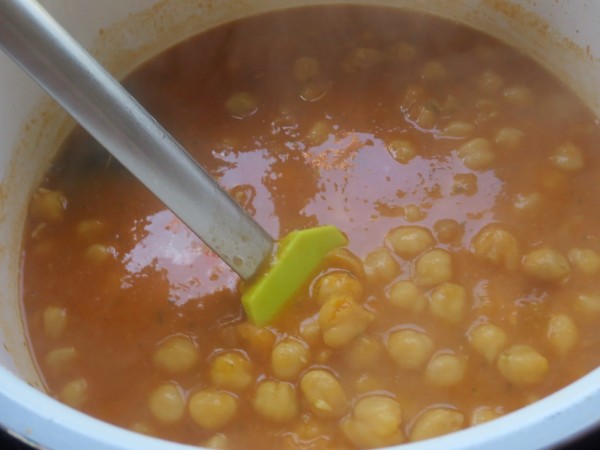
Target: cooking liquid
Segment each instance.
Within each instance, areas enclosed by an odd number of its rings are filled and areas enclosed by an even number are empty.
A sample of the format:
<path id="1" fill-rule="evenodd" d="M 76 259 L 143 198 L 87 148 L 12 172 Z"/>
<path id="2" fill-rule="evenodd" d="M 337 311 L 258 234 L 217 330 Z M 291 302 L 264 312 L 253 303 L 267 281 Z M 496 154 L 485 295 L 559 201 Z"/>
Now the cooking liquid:
<path id="1" fill-rule="evenodd" d="M 453 219 L 463 227 L 463 234 L 450 242 L 435 244 L 453 254 L 454 278 L 468 293 L 468 311 L 458 325 L 443 323 L 429 314 L 409 315 L 390 305 L 385 293 L 390 284 L 366 286 L 363 305 L 376 316 L 367 331 L 384 344 L 391 331 L 406 327 L 423 330 L 436 342 L 436 350 L 465 354 L 468 369 L 462 383 L 451 387 L 427 387 L 422 373 L 398 370 L 384 350 L 380 363 L 364 372 L 351 369 L 342 350 L 334 350 L 328 360 L 320 363 L 316 356 L 328 350 L 322 342 L 311 346 L 311 366 L 325 367 L 335 373 L 351 399 L 360 398 L 359 378 L 371 377 L 377 390 L 400 401 L 406 430 L 423 409 L 435 404 L 448 405 L 466 414 L 484 405 L 505 414 L 559 389 L 599 365 L 598 318 L 583 317 L 573 310 L 574 297 L 600 289 L 600 279 L 573 270 L 567 283 L 538 283 L 520 271 L 510 272 L 476 258 L 469 249 L 473 237 L 485 224 L 500 223 L 518 237 L 524 253 L 543 244 L 566 252 L 575 246 L 600 250 L 597 181 L 600 176 L 598 123 L 581 102 L 531 60 L 495 40 L 462 26 L 410 12 L 371 7 L 323 6 L 272 13 L 224 25 L 184 42 L 145 64 L 125 80 L 125 86 L 206 169 L 275 237 L 318 224 L 335 224 L 349 237 L 349 249 L 361 258 L 382 245 L 389 230 L 406 224 L 433 228 L 440 219 Z M 222 350 L 238 348 L 251 358 L 257 382 L 272 377 L 268 353 L 256 355 L 237 340 L 233 328 L 245 320 L 238 296 L 239 278 L 152 195 L 82 130 L 76 129 L 43 180 L 42 187 L 62 192 L 67 202 L 63 221 L 45 224 L 30 216 L 24 234 L 22 299 L 32 347 L 50 394 L 58 395 L 68 381 L 83 376 L 88 386 L 82 411 L 127 428 L 143 422 L 151 434 L 198 446 L 215 433 L 198 427 L 189 417 L 169 426 L 157 423 L 147 408 L 148 393 L 162 382 L 175 381 L 185 396 L 211 385 L 208 364 Z M 251 406 L 253 388 L 238 393 L 238 418 L 220 430 L 234 448 L 352 448 L 334 420 L 319 421 L 317 434 L 309 439 L 297 429 L 311 417 L 305 407 L 290 424 L 274 424 L 258 416 Z M 550 361 L 550 372 L 542 383 L 527 388 L 515 387 L 500 376 L 496 367 L 471 351 L 467 336 L 469 328 L 488 320 L 504 328 L 511 342 L 532 345 Z M 155 369 L 151 358 L 158 344 L 171 335 L 188 335 L 197 343 L 202 361 L 194 370 L 174 377 Z M 559 357 L 545 337 L 548 320 L 556 311 L 573 315 L 580 337 L 574 350 Z M 319 313 L 307 287 L 295 305 L 268 328 L 278 339 L 299 335 L 300 324 Z M 491 141 L 495 158 L 489 168 L 474 170 L 466 168 L 457 148 L 474 137 Z M 555 148 L 569 141 L 585 151 L 585 167 L 575 173 L 561 171 L 548 162 Z M 67 320 L 60 337 L 49 339 L 43 328 L 43 312 L 48 305 L 65 308 Z M 304 56 L 319 61 L 319 77 L 306 83 L 294 75 L 294 62 Z M 227 108 L 227 101 L 236 93 L 249 92 L 256 102 L 255 109 L 240 117 Z M 59 370 L 49 366 L 45 356 L 55 348 L 74 347 L 78 357 Z M 509 150 L 494 142 L 499 129 L 514 127 L 524 132 L 519 144 Z M 389 142 L 400 139 L 413 144 L 417 155 L 406 164 L 395 159 Z M 517 106 L 506 99 L 505 88 L 524 85 L 533 95 L 532 105 Z M 86 247 L 97 242 L 109 249 L 112 256 L 98 265 L 84 258 Z M 530 214 L 517 210 L 518 199 L 531 193 L 539 193 L 542 205 Z M 474 125 L 469 137 L 449 136 L 445 128 L 456 120 Z M 503 85 L 494 92 L 480 86 L 485 70 L 500 75 Z M 96 219 L 103 224 L 91 238 L 78 235 L 78 223 Z M 395 279 L 410 279 L 414 262 L 396 258 L 402 270 Z M 475 188 L 460 189 L 454 176 L 467 174 Z M 424 69 L 431 61 L 445 68 L 441 71 Z M 399 43 L 407 43 L 415 50 L 413 56 Z"/>

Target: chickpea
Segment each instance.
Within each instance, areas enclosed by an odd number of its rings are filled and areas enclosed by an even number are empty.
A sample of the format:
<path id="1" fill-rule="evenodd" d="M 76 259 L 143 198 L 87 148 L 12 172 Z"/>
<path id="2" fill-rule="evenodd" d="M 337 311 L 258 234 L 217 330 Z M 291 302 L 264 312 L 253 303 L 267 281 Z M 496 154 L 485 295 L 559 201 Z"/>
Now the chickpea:
<path id="1" fill-rule="evenodd" d="M 272 348 L 275 342 L 275 335 L 269 330 L 267 328 L 258 326 L 246 321 L 236 326 L 236 332 L 244 347 L 252 354 L 262 358 L 266 358 L 271 354 Z"/>
<path id="2" fill-rule="evenodd" d="M 453 354 L 441 353 L 434 356 L 429 362 L 425 371 L 425 376 L 428 382 L 436 386 L 443 387 L 453 386 L 461 382 L 464 378 L 466 370 L 466 364 L 465 360 Z"/>
<path id="3" fill-rule="evenodd" d="M 493 363 L 498 355 L 507 345 L 507 337 L 505 332 L 498 326 L 488 323 L 484 323 L 473 328 L 469 333 L 469 339 L 470 345 L 486 359 L 489 363 Z"/>
<path id="4" fill-rule="evenodd" d="M 412 61 L 415 57 L 417 53 L 417 50 L 415 46 L 407 42 L 403 41 L 400 41 L 395 43 L 389 48 L 388 52 L 392 59 L 404 63 Z"/>
<path id="5" fill-rule="evenodd" d="M 314 123 L 308 131 L 305 138 L 308 144 L 313 146 L 317 146 L 322 144 L 328 140 L 329 135 L 332 130 L 331 126 L 328 121 L 323 120 L 319 120 Z"/>
<path id="6" fill-rule="evenodd" d="M 318 78 L 321 72 L 320 65 L 318 60 L 312 57 L 303 56 L 298 58 L 294 61 L 293 68 L 294 76 L 298 82 L 304 83 Z"/>
<path id="7" fill-rule="evenodd" d="M 424 129 L 432 129 L 436 126 L 439 115 L 439 106 L 435 105 L 436 104 L 430 102 L 425 105 L 420 107 L 415 121 L 418 126 Z"/>
<path id="8" fill-rule="evenodd" d="M 399 281 L 392 285 L 387 295 L 388 298 L 391 304 L 399 308 L 416 313 L 420 312 L 425 308 L 427 301 L 424 295 L 414 283 L 410 281 Z"/>
<path id="9" fill-rule="evenodd" d="M 220 340 L 222 340 L 224 346 L 233 346 L 240 345 L 238 341 L 239 341 L 236 333 L 236 325 L 225 325 L 219 329 L 217 334 Z"/>
<path id="10" fill-rule="evenodd" d="M 188 411 L 193 421 L 202 428 L 212 430 L 221 428 L 229 423 L 235 417 L 238 407 L 237 399 L 228 393 L 210 390 L 204 390 L 194 393 L 190 398 L 188 404 Z"/>
<path id="11" fill-rule="evenodd" d="M 373 319 L 372 315 L 359 305 L 350 296 L 339 296 L 329 300 L 321 307 L 318 318 L 324 343 L 329 347 L 334 348 L 338 348 L 348 343 L 363 332 L 367 326 Z"/>
<path id="12" fill-rule="evenodd" d="M 452 261 L 451 255 L 446 251 L 439 249 L 433 249 L 423 254 L 417 259 L 415 267 L 415 283 L 417 286 L 426 287 L 434 286 L 450 280 L 453 276 Z"/>
<path id="13" fill-rule="evenodd" d="M 395 362 L 400 368 L 408 370 L 416 370 L 422 368 L 433 352 L 434 342 L 427 334 L 410 329 L 404 329 L 391 334 L 387 343 L 387 348 L 390 355 Z"/>
<path id="14" fill-rule="evenodd" d="M 434 225 L 434 229 L 437 238 L 440 242 L 445 243 L 449 243 L 460 240 L 463 234 L 464 230 L 462 225 L 455 220 L 451 219 L 442 219 L 437 221 Z"/>
<path id="15" fill-rule="evenodd" d="M 421 72 L 421 76 L 423 80 L 428 82 L 435 83 L 444 81 L 447 75 L 447 70 L 443 63 L 433 60 L 427 62 L 423 67 Z"/>
<path id="16" fill-rule="evenodd" d="M 513 345 L 499 355 L 497 362 L 497 366 L 501 374 L 511 383 L 518 386 L 523 386 L 536 384 L 542 381 L 545 377 L 549 369 L 549 364 L 547 359 L 533 348 L 526 345 Z"/>
<path id="17" fill-rule="evenodd" d="M 246 92 L 236 92 L 229 97 L 225 103 L 225 107 L 234 118 L 243 119 L 253 115 L 258 109 L 258 102 L 255 96 Z"/>
<path id="18" fill-rule="evenodd" d="M 478 112 L 475 122 L 479 125 L 498 117 L 499 113 L 500 105 L 495 101 L 487 98 L 483 98 L 476 101 L 475 107 Z"/>
<path id="19" fill-rule="evenodd" d="M 530 216 L 536 213 L 540 212 L 543 205 L 543 195 L 537 192 L 531 192 L 533 193 L 526 194 L 520 193 L 515 196 L 513 203 L 513 207 L 514 211 L 521 214 L 521 215 Z"/>
<path id="20" fill-rule="evenodd" d="M 220 433 L 216 433 L 208 439 L 202 443 L 202 447 L 210 449 L 221 450 L 226 450 L 230 448 L 229 441 L 226 435 Z"/>
<path id="21" fill-rule="evenodd" d="M 99 265 L 113 258 L 115 252 L 113 248 L 109 246 L 102 244 L 97 243 L 88 246 L 83 253 L 83 257 L 86 262 L 92 264 Z"/>
<path id="22" fill-rule="evenodd" d="M 552 164 L 559 169 L 566 171 L 574 171 L 581 170 L 584 166 L 585 161 L 584 160 L 583 151 L 578 147 L 571 143 L 566 143 L 556 148 L 553 154 L 550 158 Z"/>
<path id="23" fill-rule="evenodd" d="M 399 105 L 398 105 L 401 110 L 408 113 L 408 110 L 419 102 L 423 100 L 426 93 L 425 88 L 421 85 L 410 84 L 405 88 L 402 99 Z"/>
<path id="24" fill-rule="evenodd" d="M 576 306 L 577 310 L 585 316 L 593 316 L 600 313 L 600 293 L 595 293 L 591 294 L 582 294 L 578 296 L 576 302 Z"/>
<path id="25" fill-rule="evenodd" d="M 534 102 L 534 96 L 530 89 L 524 86 L 520 85 L 512 86 L 505 89 L 502 94 L 503 98 L 505 102 L 511 105 L 516 107 L 523 108 L 531 106 Z"/>
<path id="26" fill-rule="evenodd" d="M 465 420 L 463 414 L 455 410 L 447 408 L 434 408 L 427 410 L 420 414 L 412 427 L 410 431 L 410 441 L 419 441 L 439 436 L 460 430 L 463 426 Z"/>
<path id="27" fill-rule="evenodd" d="M 314 345 L 321 341 L 321 329 L 317 319 L 310 317 L 312 318 L 307 319 L 301 323 L 299 331 L 300 331 L 300 334 L 305 341 L 312 345 Z"/>
<path id="28" fill-rule="evenodd" d="M 404 216 L 407 221 L 412 222 L 416 222 L 422 220 L 426 217 L 426 213 L 418 206 L 413 204 L 410 204 L 404 207 Z"/>
<path id="29" fill-rule="evenodd" d="M 319 100 L 323 97 L 328 93 L 332 86 L 332 82 L 328 80 L 319 79 L 308 82 L 300 88 L 300 97 L 305 101 L 311 102 Z"/>
<path id="30" fill-rule="evenodd" d="M 355 277 L 360 280 L 363 280 L 366 276 L 362 261 L 356 255 L 346 248 L 337 248 L 329 252 L 326 256 L 326 262 L 331 266 L 345 270 L 351 273 Z"/>
<path id="31" fill-rule="evenodd" d="M 554 314 L 549 321 L 547 331 L 547 338 L 553 346 L 559 355 L 563 356 L 570 352 L 578 341 L 578 330 L 576 325 L 572 318 L 565 314 Z"/>
<path id="32" fill-rule="evenodd" d="M 105 225 L 102 221 L 94 219 L 87 219 L 79 222 L 76 226 L 75 232 L 78 238 L 86 242 L 91 242 L 100 238 L 104 232 L 105 228 Z"/>
<path id="33" fill-rule="evenodd" d="M 470 425 L 473 426 L 479 425 L 490 421 L 502 416 L 503 414 L 496 407 L 496 409 L 484 406 L 474 409 L 471 415 Z"/>
<path id="34" fill-rule="evenodd" d="M 503 78 L 499 74 L 489 69 L 483 72 L 478 78 L 476 83 L 479 91 L 485 94 L 490 95 L 497 93 L 504 83 Z"/>
<path id="35" fill-rule="evenodd" d="M 153 364 L 159 369 L 172 374 L 187 372 L 194 367 L 198 360 L 198 351 L 193 341 L 188 336 L 178 335 L 169 338 L 162 342 L 155 351 L 153 357 Z"/>
<path id="36" fill-rule="evenodd" d="M 511 150 L 517 148 L 523 140 L 525 136 L 524 132 L 516 128 L 506 127 L 502 128 L 496 133 L 494 141 L 500 147 Z"/>
<path id="37" fill-rule="evenodd" d="M 384 59 L 384 53 L 379 50 L 371 48 L 356 48 L 348 55 L 344 62 L 343 67 L 346 72 L 352 73 L 370 69 L 380 64 Z"/>
<path id="38" fill-rule="evenodd" d="M 148 406 L 151 414 L 156 420 L 164 424 L 173 424 L 180 421 L 183 417 L 185 412 L 185 401 L 179 388 L 174 384 L 169 383 L 158 386 L 150 394 L 148 400 Z"/>
<path id="39" fill-rule="evenodd" d="M 301 450 L 306 446 L 312 450 L 325 450 L 330 447 L 327 445 L 330 440 L 328 435 L 331 434 L 331 428 L 322 421 L 311 414 L 305 414 L 300 416 L 291 430 L 291 433 L 287 433 L 289 438 L 293 440 L 290 445 L 283 447 L 287 450 Z"/>
<path id="40" fill-rule="evenodd" d="M 569 261 L 575 268 L 587 275 L 592 275 L 596 273 L 600 270 L 600 255 L 592 249 L 586 248 L 572 248 L 567 255 Z"/>
<path id="41" fill-rule="evenodd" d="M 309 350 L 304 344 L 296 340 L 288 338 L 278 343 L 273 349 L 271 357 L 271 365 L 275 376 L 282 380 L 291 380 L 295 379 L 304 367 L 308 364 L 309 358 Z"/>
<path id="42" fill-rule="evenodd" d="M 387 244 L 391 246 L 395 253 L 405 259 L 411 259 L 430 248 L 434 245 L 434 239 L 431 233 L 427 228 L 415 226 L 402 226 L 389 230 L 385 240 Z"/>
<path id="43" fill-rule="evenodd" d="M 303 395 L 308 402 L 311 410 L 316 416 L 325 419 L 339 417 L 343 415 L 348 409 L 348 400 L 343 388 L 337 379 L 327 371 L 318 369 L 314 369 L 305 373 L 301 379 L 300 386 Z"/>
<path id="44" fill-rule="evenodd" d="M 241 353 L 230 351 L 218 355 L 212 362 L 210 368 L 210 377 L 213 384 L 217 386 L 237 392 L 248 388 L 254 381 L 254 377 L 252 373 L 252 365 L 249 359 Z"/>
<path id="45" fill-rule="evenodd" d="M 74 408 L 81 408 L 86 402 L 88 398 L 89 387 L 86 378 L 78 378 L 67 383 L 60 392 L 58 397 L 60 401 Z"/>
<path id="46" fill-rule="evenodd" d="M 45 361 L 47 366 L 54 372 L 59 373 L 64 372 L 69 369 L 78 355 L 77 350 L 73 347 L 63 347 L 52 350 L 46 356 Z"/>
<path id="47" fill-rule="evenodd" d="M 445 282 L 434 289 L 430 297 L 430 312 L 436 317 L 450 323 L 457 323 L 463 318 L 466 307 L 466 292 L 463 287 L 455 283 Z"/>
<path id="48" fill-rule="evenodd" d="M 520 247 L 518 242 L 514 235 L 502 227 L 494 224 L 482 228 L 473 239 L 471 243 L 471 247 L 476 255 L 494 264 L 500 265 L 510 271 L 514 271 L 519 267 L 521 256 Z"/>
<path id="49" fill-rule="evenodd" d="M 60 192 L 43 188 L 39 188 L 33 195 L 30 206 L 31 215 L 37 220 L 50 223 L 60 223 L 64 218 L 65 211 L 67 207 L 67 201 L 64 195 Z"/>
<path id="50" fill-rule="evenodd" d="M 271 421 L 281 423 L 290 421 L 297 416 L 298 412 L 297 396 L 294 388 L 291 384 L 280 381 L 272 381 L 268 380 L 260 383 L 257 388 L 253 402 L 253 406 L 256 412 L 264 418 Z"/>
<path id="51" fill-rule="evenodd" d="M 568 260 L 562 254 L 555 250 L 548 247 L 543 247 L 532 251 L 524 256 L 522 263 L 523 271 L 528 275 L 543 281 L 552 282 L 556 282 L 560 281 L 569 275 L 571 270 Z"/>
<path id="52" fill-rule="evenodd" d="M 380 248 L 367 255 L 364 261 L 364 266 L 367 279 L 370 283 L 387 283 L 393 280 L 400 272 L 400 267 L 388 250 L 384 248 Z"/>
<path id="53" fill-rule="evenodd" d="M 362 335 L 354 339 L 345 350 L 344 357 L 345 362 L 351 367 L 356 370 L 364 370 L 376 366 L 381 358 L 382 350 L 382 346 L 380 342 L 373 337 Z"/>
<path id="54" fill-rule="evenodd" d="M 460 195 L 471 196 L 475 195 L 478 191 L 478 179 L 476 175 L 471 173 L 466 173 L 464 174 L 457 174 L 453 176 L 453 183 L 451 189 L 451 195 Z"/>
<path id="55" fill-rule="evenodd" d="M 488 140 L 481 138 L 475 138 L 460 146 L 458 150 L 458 156 L 466 167 L 473 170 L 483 170 L 489 168 L 495 159 L 495 154 L 491 149 L 491 145 Z"/>
<path id="56" fill-rule="evenodd" d="M 47 337 L 53 339 L 59 338 L 65 330 L 67 323 L 67 312 L 65 308 L 54 306 L 49 306 L 44 309 L 42 320 L 44 332 Z"/>
<path id="57" fill-rule="evenodd" d="M 361 300 L 363 293 L 363 288 L 360 282 L 350 274 L 344 271 L 333 271 L 321 276 L 316 282 L 312 291 L 312 297 L 316 300 L 319 305 L 323 305 L 329 299 L 340 296 L 348 296 L 357 301 Z"/>
<path id="58" fill-rule="evenodd" d="M 357 446 L 364 448 L 384 447 L 398 444 L 404 441 L 405 437 L 401 427 L 402 425 L 402 413 L 400 405 L 396 400 L 382 395 L 373 395 L 361 399 L 356 403 L 352 415 L 342 421 L 341 428 L 346 437 Z"/>
<path id="59" fill-rule="evenodd" d="M 446 137 L 459 138 L 465 138 L 470 136 L 474 133 L 475 129 L 475 125 L 469 122 L 461 121 L 452 121 L 445 126 L 441 134 Z"/>
<path id="60" fill-rule="evenodd" d="M 448 94 L 441 108 L 445 116 L 452 116 L 458 112 L 462 109 L 462 104 L 457 97 L 451 94 Z"/>
<path id="61" fill-rule="evenodd" d="M 388 151 L 392 158 L 398 162 L 402 164 L 406 164 L 412 160 L 417 154 L 416 148 L 411 142 L 404 140 L 393 140 L 386 145 Z"/>
<path id="62" fill-rule="evenodd" d="M 554 167 L 543 167 L 539 170 L 539 174 L 538 176 L 539 180 L 540 188 L 547 192 L 551 194 L 557 193 L 561 193 L 565 191 L 567 184 L 567 179 L 565 171 L 560 170 Z"/>
<path id="63" fill-rule="evenodd" d="M 151 436 L 155 434 L 155 431 L 152 426 L 147 423 L 143 422 L 134 422 L 129 428 L 130 430 L 143 435 Z"/>

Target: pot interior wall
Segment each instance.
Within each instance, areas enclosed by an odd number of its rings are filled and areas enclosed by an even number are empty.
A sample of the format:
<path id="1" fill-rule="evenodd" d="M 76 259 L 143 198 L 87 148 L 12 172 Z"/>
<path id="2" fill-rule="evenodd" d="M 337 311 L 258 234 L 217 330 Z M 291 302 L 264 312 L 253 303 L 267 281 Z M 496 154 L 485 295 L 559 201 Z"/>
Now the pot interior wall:
<path id="1" fill-rule="evenodd" d="M 73 125 L 71 120 L 4 56 L 0 54 L 0 132 L 3 148 L 0 155 L 0 280 L 0 364 L 35 386 L 42 387 L 29 354 L 20 315 L 19 294 L 19 277 L 21 233 L 28 197 L 45 170 L 52 156 Z M 416 0 L 376 0 L 372 1 L 330 1 L 326 3 L 365 3 L 404 7 L 429 12 L 465 23 L 494 35 L 532 55 L 574 88 L 596 113 L 600 113 L 600 60 L 593 55 L 600 55 L 600 31 L 592 17 L 600 17 L 600 1 L 577 1 L 547 2 L 484 0 L 431 0 L 427 2 Z M 118 77 L 123 76 L 145 60 L 176 42 L 209 27 L 247 15 L 296 5 L 325 3 L 312 0 L 219 1 L 187 0 L 145 0 L 80 2 L 75 0 L 45 0 L 43 4 Z"/>

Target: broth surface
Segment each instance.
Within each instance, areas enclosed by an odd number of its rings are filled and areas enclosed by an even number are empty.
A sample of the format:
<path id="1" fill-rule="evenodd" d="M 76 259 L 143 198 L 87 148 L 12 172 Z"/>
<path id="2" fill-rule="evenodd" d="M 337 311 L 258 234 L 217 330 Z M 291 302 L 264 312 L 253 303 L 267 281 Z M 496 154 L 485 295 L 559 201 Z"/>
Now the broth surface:
<path id="1" fill-rule="evenodd" d="M 32 198 L 23 251 L 22 300 L 32 349 L 50 394 L 84 412 L 135 431 L 190 444 L 233 449 L 339 449 L 379 447 L 448 433 L 498 417 L 550 394 L 598 366 L 600 359 L 600 262 L 598 182 L 600 175 L 598 122 L 581 101 L 530 59 L 477 31 L 413 12 L 371 7 L 306 7 L 249 18 L 210 30 L 171 49 L 144 65 L 125 80 L 125 86 L 206 169 L 276 238 L 293 230 L 329 223 L 337 226 L 350 238 L 347 251 L 335 252 L 293 305 L 267 328 L 246 322 L 239 299 L 240 280 L 162 204 L 80 128 L 73 133 Z"/>

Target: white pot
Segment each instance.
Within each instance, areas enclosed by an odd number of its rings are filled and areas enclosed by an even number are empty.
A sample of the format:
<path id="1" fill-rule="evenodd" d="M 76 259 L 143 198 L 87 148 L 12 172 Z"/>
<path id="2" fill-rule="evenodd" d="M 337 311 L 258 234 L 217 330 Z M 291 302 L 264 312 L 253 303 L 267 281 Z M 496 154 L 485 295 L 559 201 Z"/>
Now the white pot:
<path id="1" fill-rule="evenodd" d="M 19 278 L 21 235 L 28 197 L 42 175 L 51 157 L 73 125 L 72 121 L 55 105 L 6 57 L 0 53 L 0 133 L 2 145 L 0 158 L 0 345 L 0 426 L 43 448 L 62 450 L 94 449 L 169 450 L 197 448 L 167 442 L 133 433 L 96 420 L 57 402 L 45 394 L 28 351 L 20 315 Z M 375 3 L 416 9 L 455 19 L 492 34 L 530 54 L 567 83 L 599 114 L 600 106 L 600 0 L 531 1 L 491 0 L 347 0 L 343 3 Z M 117 76 L 122 76 L 140 63 L 173 43 L 202 30 L 238 17 L 298 4 L 335 3 L 336 1 L 229 0 L 104 0 L 100 1 L 62 0 L 42 0 L 49 11 Z M 402 446 L 403 450 L 415 450 L 429 448 L 506 450 L 543 448 L 563 442 L 600 423 L 600 368 L 550 396 L 527 407 L 486 424 L 436 439 Z"/>

